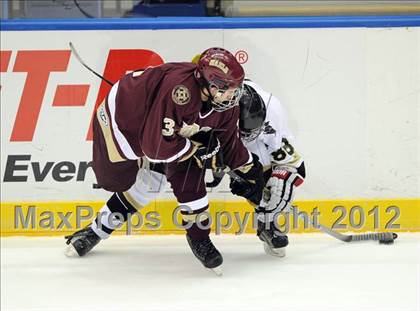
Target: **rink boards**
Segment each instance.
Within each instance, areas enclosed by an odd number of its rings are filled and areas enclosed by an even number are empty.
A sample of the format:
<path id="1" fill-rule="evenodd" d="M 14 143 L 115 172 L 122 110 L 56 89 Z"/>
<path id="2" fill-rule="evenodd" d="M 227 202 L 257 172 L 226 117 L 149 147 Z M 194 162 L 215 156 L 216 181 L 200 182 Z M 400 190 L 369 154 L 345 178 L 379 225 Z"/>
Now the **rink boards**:
<path id="1" fill-rule="evenodd" d="M 289 126 L 296 137 L 298 150 L 304 156 L 309 176 L 296 195 L 296 206 L 310 214 L 318 207 L 322 221 L 341 230 L 362 231 L 372 230 L 419 231 L 420 189 L 419 109 L 420 105 L 420 16 L 366 17 L 239 19 L 177 19 L 98 21 L 88 23 L 84 21 L 21 21 L 2 24 L 0 57 L 1 97 L 1 231 L 3 235 L 26 234 L 62 234 L 73 230 L 61 219 L 67 214 L 72 228 L 76 223 L 77 211 L 94 214 L 109 196 L 105 191 L 93 189 L 95 178 L 91 168 L 91 120 L 95 107 L 102 102 L 110 87 L 82 67 L 71 53 L 68 43 L 72 41 L 84 61 L 112 82 L 128 71 L 172 61 L 186 61 L 210 46 L 222 46 L 232 51 L 243 65 L 248 76 L 280 99 L 289 115 Z M 232 227 L 222 232 L 236 233 L 239 226 L 234 213 L 242 215 L 251 212 L 251 208 L 228 193 L 227 177 L 220 186 L 209 194 L 212 213 L 224 211 L 232 216 Z M 176 203 L 167 187 L 145 211 L 158 212 L 161 219 L 160 230 L 150 230 L 146 227 L 134 228 L 134 232 L 161 233 L 183 232 L 170 222 Z M 292 225 L 293 232 L 309 232 L 314 230 Z M 244 226 L 246 233 L 253 228 Z"/>
<path id="2" fill-rule="evenodd" d="M 307 217 L 306 221 L 299 219 L 297 212 L 292 212 L 286 216 L 280 214 L 277 220 L 282 229 L 294 233 L 319 232 L 311 223 L 322 224 L 340 231 L 351 231 L 355 232 L 374 231 L 411 232 L 420 231 L 420 200 L 361 200 L 299 201 L 295 202 L 295 207 Z M 3 203 L 1 207 L 1 232 L 3 236 L 22 235 L 62 235 L 72 232 L 89 224 L 93 221 L 104 202 L 37 202 L 18 204 Z M 120 234 L 185 234 L 185 230 L 181 226 L 181 218 L 175 201 L 165 201 L 159 200 L 141 209 L 138 213 L 129 216 L 127 223 L 116 231 Z M 211 201 L 210 206 L 210 216 L 212 232 L 216 234 L 228 233 L 233 234 L 254 233 L 256 226 L 253 209 L 248 203 L 241 201 Z"/>

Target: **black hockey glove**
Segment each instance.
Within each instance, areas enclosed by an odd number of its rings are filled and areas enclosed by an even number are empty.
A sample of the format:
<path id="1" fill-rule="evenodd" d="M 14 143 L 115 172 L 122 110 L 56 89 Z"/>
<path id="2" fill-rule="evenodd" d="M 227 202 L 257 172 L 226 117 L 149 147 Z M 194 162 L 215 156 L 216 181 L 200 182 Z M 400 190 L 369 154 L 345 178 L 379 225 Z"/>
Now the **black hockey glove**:
<path id="1" fill-rule="evenodd" d="M 253 158 L 253 162 L 241 168 L 234 171 L 237 175 L 241 177 L 244 181 L 239 181 L 231 178 L 230 185 L 231 192 L 236 195 L 241 196 L 252 202 L 254 205 L 259 205 L 262 198 L 263 189 L 265 184 L 264 180 L 263 169 L 261 164 L 257 155 L 252 154 Z"/>
<path id="2" fill-rule="evenodd" d="M 221 147 L 220 142 L 212 131 L 205 132 L 201 131 L 190 137 L 190 140 L 197 145 L 197 149 L 192 157 L 196 162 L 199 167 L 203 169 L 211 169 L 215 171 L 222 169 L 223 165 L 223 159 L 222 154 L 220 151 Z"/>

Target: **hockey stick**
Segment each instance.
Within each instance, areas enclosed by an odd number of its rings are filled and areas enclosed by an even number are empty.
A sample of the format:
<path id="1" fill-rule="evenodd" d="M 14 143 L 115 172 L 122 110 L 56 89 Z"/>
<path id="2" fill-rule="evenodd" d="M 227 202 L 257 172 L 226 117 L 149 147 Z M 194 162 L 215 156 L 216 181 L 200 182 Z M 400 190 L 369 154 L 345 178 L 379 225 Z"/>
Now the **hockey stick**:
<path id="1" fill-rule="evenodd" d="M 325 225 L 319 224 L 316 226 L 312 220 L 309 220 L 313 228 L 318 229 L 323 232 L 335 238 L 344 242 L 368 241 L 369 240 L 377 241 L 382 244 L 392 244 L 398 236 L 396 233 L 390 232 L 367 233 L 346 235 L 333 230 Z M 233 171 L 229 171 L 225 173 L 229 175 L 229 176 L 237 181 L 247 183 L 247 181 Z M 308 215 L 299 213 L 299 210 L 296 208 L 294 208 L 295 213 L 303 219 L 307 219 Z M 269 189 L 265 188 L 264 190 L 266 191 Z"/>
<path id="2" fill-rule="evenodd" d="M 298 208 L 293 208 L 295 213 L 303 219 L 305 220 L 309 218 L 309 220 L 313 228 L 319 229 L 325 233 L 331 236 L 344 242 L 366 241 L 370 240 L 374 240 L 380 243 L 385 244 L 392 244 L 398 236 L 396 233 L 390 232 L 368 233 L 358 234 L 346 235 L 333 230 L 332 229 L 321 224 L 315 225 L 313 221 L 306 215 L 299 213 Z"/>
<path id="3" fill-rule="evenodd" d="M 86 68 L 95 75 L 107 83 L 111 86 L 112 86 L 115 84 L 113 83 L 102 76 L 92 69 L 84 62 L 80 56 L 72 43 L 73 42 L 69 42 L 69 45 L 72 52 L 75 56 L 78 61 Z M 93 189 L 100 189 L 103 188 L 99 185 L 95 183 L 92 185 Z"/>
<path id="4" fill-rule="evenodd" d="M 72 52 L 75 56 L 78 61 L 87 69 L 95 75 L 107 83 L 111 86 L 112 86 L 115 84 L 113 83 L 92 69 L 84 62 L 80 56 L 72 43 L 73 42 L 69 42 L 69 45 Z"/>

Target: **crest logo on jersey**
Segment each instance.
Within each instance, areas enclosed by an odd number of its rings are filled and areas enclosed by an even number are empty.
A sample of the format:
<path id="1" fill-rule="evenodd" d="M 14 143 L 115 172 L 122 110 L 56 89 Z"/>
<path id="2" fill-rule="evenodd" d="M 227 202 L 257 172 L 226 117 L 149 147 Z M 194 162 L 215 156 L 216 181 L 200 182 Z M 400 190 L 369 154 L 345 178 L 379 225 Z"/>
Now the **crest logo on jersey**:
<path id="1" fill-rule="evenodd" d="M 190 99 L 190 92 L 188 88 L 186 86 L 182 85 L 176 85 L 172 91 L 172 99 L 176 104 L 180 105 L 184 105 L 189 103 Z"/>
<path id="2" fill-rule="evenodd" d="M 209 65 L 212 66 L 219 68 L 220 70 L 226 74 L 228 73 L 229 69 L 224 63 L 217 59 L 212 59 L 209 61 Z"/>

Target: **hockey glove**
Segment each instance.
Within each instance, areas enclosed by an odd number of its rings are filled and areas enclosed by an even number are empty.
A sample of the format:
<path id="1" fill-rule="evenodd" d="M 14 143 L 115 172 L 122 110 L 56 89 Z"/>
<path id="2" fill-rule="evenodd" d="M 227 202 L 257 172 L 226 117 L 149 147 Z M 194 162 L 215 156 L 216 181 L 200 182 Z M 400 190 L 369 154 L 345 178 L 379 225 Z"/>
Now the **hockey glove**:
<path id="1" fill-rule="evenodd" d="M 269 192 L 267 196 L 265 195 L 260 205 L 260 209 L 264 210 L 267 213 L 277 213 L 288 212 L 291 210 L 295 187 L 299 186 L 303 183 L 305 176 L 305 169 L 303 161 L 302 164 L 297 168 L 277 166 L 273 168 L 272 174 L 267 183 L 266 186 Z"/>
<path id="2" fill-rule="evenodd" d="M 212 131 L 206 132 L 200 131 L 189 138 L 192 142 L 196 144 L 197 148 L 192 157 L 196 162 L 199 168 L 206 169 L 211 169 L 215 171 L 222 169 L 223 165 L 223 159 L 222 154 L 223 153 L 219 152 L 221 147 L 220 142 L 214 135 Z"/>
<path id="3" fill-rule="evenodd" d="M 261 164 L 257 155 L 252 154 L 253 158 L 253 162 L 240 168 L 235 170 L 235 174 L 236 173 L 245 181 L 239 181 L 231 178 L 230 183 L 230 188 L 232 193 L 236 195 L 241 196 L 252 202 L 254 205 L 259 205 L 262 198 L 262 193 L 264 186 L 264 182 L 263 169 Z"/>

